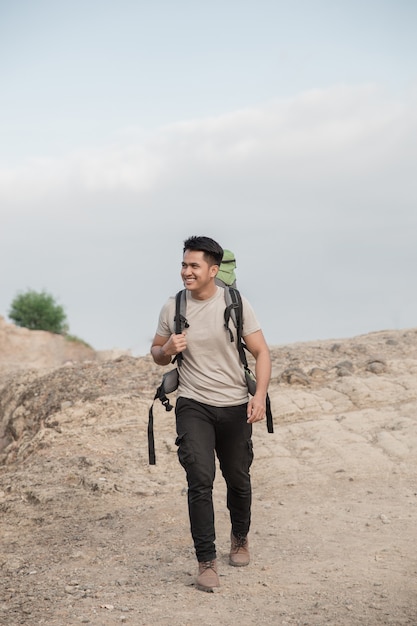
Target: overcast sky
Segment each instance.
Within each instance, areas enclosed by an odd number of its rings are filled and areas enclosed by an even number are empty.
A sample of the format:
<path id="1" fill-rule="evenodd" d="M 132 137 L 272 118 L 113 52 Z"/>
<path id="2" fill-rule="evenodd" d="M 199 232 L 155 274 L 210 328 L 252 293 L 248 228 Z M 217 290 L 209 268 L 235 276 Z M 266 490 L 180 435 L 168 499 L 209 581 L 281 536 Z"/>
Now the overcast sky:
<path id="1" fill-rule="evenodd" d="M 209 234 L 237 255 L 238 286 L 253 304 L 270 345 L 309 340 L 348 337 L 377 330 L 417 327 L 417 36 L 417 3 L 413 0 L 174 0 L 71 0 L 0 0 L 0 315 L 6 316 L 15 295 L 28 289 L 49 291 L 66 310 L 71 331 L 97 349 L 126 348 L 139 355 L 148 352 L 162 304 L 182 286 L 179 275 L 183 240 L 193 234 Z"/>

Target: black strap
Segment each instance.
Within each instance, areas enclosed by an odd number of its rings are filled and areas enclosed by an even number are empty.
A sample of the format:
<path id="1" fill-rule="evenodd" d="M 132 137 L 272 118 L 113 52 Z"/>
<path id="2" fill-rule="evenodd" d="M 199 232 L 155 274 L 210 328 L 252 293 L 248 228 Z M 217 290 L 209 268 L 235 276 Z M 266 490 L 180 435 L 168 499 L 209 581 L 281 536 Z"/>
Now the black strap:
<path id="1" fill-rule="evenodd" d="M 242 365 L 245 369 L 249 369 L 245 352 L 248 348 L 244 342 L 242 335 L 243 329 L 243 305 L 241 296 L 239 290 L 229 287 L 228 289 L 232 303 L 225 309 L 225 325 L 228 330 L 231 337 L 231 341 L 233 341 L 233 336 L 228 325 L 229 320 L 234 314 L 237 337 L 237 347 Z M 273 419 L 269 394 L 266 395 L 266 421 L 268 433 L 273 433 Z"/>
<path id="2" fill-rule="evenodd" d="M 153 411 L 153 402 L 149 410 L 148 421 L 148 457 L 150 465 L 155 465 L 156 463 L 155 449 L 154 432 L 153 426 L 154 422 Z"/>
<path id="3" fill-rule="evenodd" d="M 162 383 L 157 390 L 152 404 L 149 410 L 148 419 L 148 449 L 149 465 L 156 465 L 155 445 L 154 438 L 154 425 L 153 406 L 156 399 L 159 399 L 167 411 L 171 411 L 173 408 L 167 397 L 162 391 Z M 186 294 L 185 290 L 181 290 L 176 295 L 175 318 L 175 334 L 181 334 L 184 328 L 188 328 L 188 323 L 185 317 L 186 301 Z M 172 361 L 173 362 L 177 361 L 177 365 L 180 367 L 183 357 L 182 353 L 178 353 Z"/>
<path id="4" fill-rule="evenodd" d="M 273 423 L 273 419 L 270 400 L 269 394 L 267 392 L 266 401 L 266 419 L 267 429 L 268 433 L 273 433 L 274 431 Z"/>
<path id="5" fill-rule="evenodd" d="M 166 395 L 162 391 L 162 383 L 158 388 L 155 394 L 153 402 L 149 409 L 148 418 L 148 451 L 149 465 L 156 465 L 155 445 L 154 438 L 154 425 L 153 406 L 156 399 L 159 399 L 164 406 L 167 411 L 171 411 L 173 407 Z"/>
<path id="6" fill-rule="evenodd" d="M 237 289 L 229 288 L 229 292 L 231 297 L 232 303 L 232 307 L 231 314 L 233 318 L 232 309 L 234 312 L 237 337 L 237 347 L 242 365 L 247 368 L 248 366 L 245 350 L 247 348 L 242 336 L 243 330 L 243 305 L 240 293 Z"/>
<path id="7" fill-rule="evenodd" d="M 185 316 L 186 306 L 186 289 L 179 291 L 176 295 L 175 312 L 175 316 L 174 320 L 175 324 L 175 334 L 181 334 L 185 328 L 190 327 Z M 182 353 L 178 353 L 171 362 L 173 363 L 177 362 L 177 364 L 180 368 L 183 358 Z"/>

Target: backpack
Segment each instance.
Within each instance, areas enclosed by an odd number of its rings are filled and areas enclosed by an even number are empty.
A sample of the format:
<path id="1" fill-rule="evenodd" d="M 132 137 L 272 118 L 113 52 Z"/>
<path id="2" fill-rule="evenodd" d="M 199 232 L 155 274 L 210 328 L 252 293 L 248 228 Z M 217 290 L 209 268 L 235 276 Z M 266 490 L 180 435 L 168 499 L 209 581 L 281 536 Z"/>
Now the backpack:
<path id="1" fill-rule="evenodd" d="M 224 248 L 222 261 L 219 267 L 219 270 L 215 278 L 215 283 L 220 286 L 223 287 L 227 286 L 236 288 L 236 277 L 235 273 L 236 265 L 237 267 L 234 253 Z"/>
<path id="2" fill-rule="evenodd" d="M 243 307 L 240 293 L 235 287 L 224 286 L 224 294 L 226 307 L 224 313 L 225 327 L 229 333 L 230 341 L 234 343 L 234 336 L 228 325 L 231 318 L 236 329 L 237 340 L 236 342 L 240 360 L 244 369 L 245 378 L 249 393 L 253 396 L 256 391 L 256 379 L 248 364 L 245 352 L 247 348 L 242 338 L 243 320 Z M 177 362 L 177 367 L 163 375 L 161 383 L 157 389 L 148 415 L 148 456 L 150 465 L 156 465 L 153 425 L 153 407 L 155 400 L 159 399 L 167 411 L 174 409 L 167 396 L 178 388 L 179 374 L 178 370 L 181 366 L 183 356 L 180 352 L 174 358 L 172 363 Z M 186 290 L 184 289 L 176 293 L 175 316 L 175 334 L 181 334 L 188 325 L 186 317 Z M 273 421 L 269 396 L 267 393 L 266 404 L 266 421 L 268 433 L 273 433 Z"/>

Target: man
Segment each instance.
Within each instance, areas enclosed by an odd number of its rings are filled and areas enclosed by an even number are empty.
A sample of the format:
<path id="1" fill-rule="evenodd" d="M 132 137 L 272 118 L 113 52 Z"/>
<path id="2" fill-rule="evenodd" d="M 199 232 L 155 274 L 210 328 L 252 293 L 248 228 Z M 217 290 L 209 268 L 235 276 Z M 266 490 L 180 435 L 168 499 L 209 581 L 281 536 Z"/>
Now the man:
<path id="1" fill-rule="evenodd" d="M 152 357 L 157 364 L 168 365 L 177 354 L 182 353 L 176 405 L 176 418 L 178 457 L 186 472 L 188 487 L 188 504 L 191 532 L 198 562 L 197 589 L 210 592 L 219 585 L 216 555 L 214 517 L 212 494 L 215 471 L 215 452 L 219 460 L 220 468 L 227 485 L 227 501 L 231 522 L 231 546 L 228 563 L 236 567 L 249 565 L 249 547 L 248 536 L 251 514 L 251 492 L 250 467 L 253 459 L 252 442 L 252 424 L 265 419 L 266 399 L 271 371 L 270 353 L 259 324 L 248 301 L 243 297 L 243 337 L 248 349 L 256 360 L 255 372 L 257 380 L 256 394 L 249 399 L 244 375 L 235 341 L 231 342 L 224 321 L 225 300 L 223 288 L 216 285 L 215 280 L 223 255 L 223 249 L 215 240 L 203 236 L 189 238 L 184 243 L 181 277 L 187 292 L 187 304 L 186 315 L 188 326 L 181 334 L 175 335 L 175 298 L 170 298 L 161 310 L 157 330 L 151 348 Z"/>

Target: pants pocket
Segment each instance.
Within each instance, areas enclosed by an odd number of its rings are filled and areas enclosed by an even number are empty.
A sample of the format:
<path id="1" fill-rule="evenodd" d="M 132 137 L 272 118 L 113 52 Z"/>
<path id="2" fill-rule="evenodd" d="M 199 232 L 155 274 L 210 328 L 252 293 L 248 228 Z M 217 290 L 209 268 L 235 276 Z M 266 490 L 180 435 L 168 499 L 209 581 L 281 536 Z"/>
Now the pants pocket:
<path id="1" fill-rule="evenodd" d="M 195 458 L 192 446 L 189 441 L 186 433 L 177 436 L 175 443 L 178 448 L 177 452 L 179 461 L 183 468 L 185 469 L 195 461 Z"/>
<path id="2" fill-rule="evenodd" d="M 254 458 L 253 445 L 252 439 L 251 439 L 247 441 L 247 445 L 248 461 L 248 466 L 247 464 L 248 470 L 251 466 Z"/>

